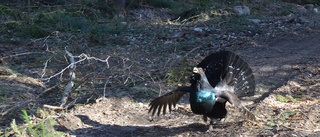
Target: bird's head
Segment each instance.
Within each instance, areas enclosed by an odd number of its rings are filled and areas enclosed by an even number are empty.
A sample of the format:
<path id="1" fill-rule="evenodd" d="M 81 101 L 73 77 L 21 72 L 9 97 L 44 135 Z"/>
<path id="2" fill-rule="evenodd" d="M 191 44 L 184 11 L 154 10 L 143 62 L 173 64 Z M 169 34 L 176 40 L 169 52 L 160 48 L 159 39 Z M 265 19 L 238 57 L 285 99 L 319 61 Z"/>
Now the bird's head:
<path id="1" fill-rule="evenodd" d="M 201 67 L 194 67 L 193 69 L 193 73 L 195 73 L 200 74 L 198 73 L 203 72 L 203 69 Z"/>
<path id="2" fill-rule="evenodd" d="M 193 74 L 192 72 L 190 83 L 193 84 L 198 84 L 196 83 L 200 82 L 202 76 L 200 75 L 205 75 L 204 72 L 204 70 L 200 67 L 194 67 L 193 70 Z"/>

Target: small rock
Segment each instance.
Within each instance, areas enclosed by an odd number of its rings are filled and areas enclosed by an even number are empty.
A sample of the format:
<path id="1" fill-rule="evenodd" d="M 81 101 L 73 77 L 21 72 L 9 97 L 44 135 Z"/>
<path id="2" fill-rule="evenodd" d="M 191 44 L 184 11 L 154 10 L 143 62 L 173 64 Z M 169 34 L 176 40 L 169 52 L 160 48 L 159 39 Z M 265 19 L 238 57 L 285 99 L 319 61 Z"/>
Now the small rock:
<path id="1" fill-rule="evenodd" d="M 127 25 L 127 22 L 121 22 L 122 25 Z"/>
<path id="2" fill-rule="evenodd" d="M 165 41 L 164 45 L 165 43 L 165 45 L 174 43 L 170 40 L 166 40 L 168 41 Z"/>
<path id="3" fill-rule="evenodd" d="M 291 13 L 291 14 L 288 15 L 281 18 L 286 22 L 290 22 L 294 21 L 297 17 L 297 16 Z"/>
<path id="4" fill-rule="evenodd" d="M 305 7 L 306 10 L 309 11 L 316 13 L 318 13 L 318 11 L 317 7 L 313 4 L 307 4 Z"/>
<path id="5" fill-rule="evenodd" d="M 234 6 L 233 9 L 233 11 L 237 13 L 239 15 L 250 15 L 250 10 L 248 6 Z"/>
<path id="6" fill-rule="evenodd" d="M 202 32 L 203 31 L 202 28 L 194 28 L 193 30 L 198 32 Z"/>
<path id="7" fill-rule="evenodd" d="M 303 23 L 308 23 L 311 22 L 303 17 L 299 17 L 300 22 Z"/>
<path id="8" fill-rule="evenodd" d="M 249 19 L 250 21 L 256 24 L 259 24 L 261 21 L 262 20 L 256 19 Z"/>
<path id="9" fill-rule="evenodd" d="M 317 8 L 313 8 L 312 12 L 317 13 L 318 13 L 318 9 Z"/>
<path id="10" fill-rule="evenodd" d="M 307 9 L 304 7 L 299 5 L 300 6 L 296 6 L 298 7 L 294 10 L 298 13 L 303 14 L 307 13 Z"/>
<path id="11" fill-rule="evenodd" d="M 307 11 L 312 11 L 313 10 L 315 6 L 312 4 L 307 4 L 305 7 L 305 9 L 309 10 Z"/>
<path id="12" fill-rule="evenodd" d="M 118 16 L 120 19 L 124 19 L 126 17 L 121 13 L 119 13 Z"/>

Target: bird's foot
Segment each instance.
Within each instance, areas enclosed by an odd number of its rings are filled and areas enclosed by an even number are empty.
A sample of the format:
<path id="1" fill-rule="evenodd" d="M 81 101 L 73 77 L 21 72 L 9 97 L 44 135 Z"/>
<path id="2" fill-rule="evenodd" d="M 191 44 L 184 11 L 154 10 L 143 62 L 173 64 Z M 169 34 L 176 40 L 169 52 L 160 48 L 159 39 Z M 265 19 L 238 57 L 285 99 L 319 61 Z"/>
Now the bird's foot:
<path id="1" fill-rule="evenodd" d="M 213 124 L 214 122 L 212 118 L 210 121 L 209 129 L 205 132 L 209 133 L 207 132 L 212 132 L 213 130 Z"/>
<path id="2" fill-rule="evenodd" d="M 206 132 L 207 133 L 208 133 L 213 131 L 213 126 L 212 128 L 213 124 L 212 126 L 210 123 L 209 128 Z"/>

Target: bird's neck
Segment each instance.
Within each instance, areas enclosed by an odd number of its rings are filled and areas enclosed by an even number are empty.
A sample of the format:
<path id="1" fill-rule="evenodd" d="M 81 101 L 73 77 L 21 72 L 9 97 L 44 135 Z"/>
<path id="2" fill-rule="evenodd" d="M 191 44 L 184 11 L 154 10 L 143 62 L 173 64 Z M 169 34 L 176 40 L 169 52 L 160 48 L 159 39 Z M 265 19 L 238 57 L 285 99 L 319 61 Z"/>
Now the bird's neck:
<path id="1" fill-rule="evenodd" d="M 201 77 L 200 78 L 197 82 L 196 88 L 198 89 L 191 92 L 190 93 L 190 102 L 195 103 L 203 103 L 201 102 L 213 103 L 215 99 L 216 96 L 214 92 L 212 92 L 214 89 L 210 84 L 204 72 L 201 72 L 199 73 Z"/>
<path id="2" fill-rule="evenodd" d="M 209 82 L 204 72 L 201 72 L 199 73 L 201 77 L 197 84 L 197 87 L 199 91 L 204 91 L 211 92 L 209 91 L 213 90 L 213 88 Z"/>

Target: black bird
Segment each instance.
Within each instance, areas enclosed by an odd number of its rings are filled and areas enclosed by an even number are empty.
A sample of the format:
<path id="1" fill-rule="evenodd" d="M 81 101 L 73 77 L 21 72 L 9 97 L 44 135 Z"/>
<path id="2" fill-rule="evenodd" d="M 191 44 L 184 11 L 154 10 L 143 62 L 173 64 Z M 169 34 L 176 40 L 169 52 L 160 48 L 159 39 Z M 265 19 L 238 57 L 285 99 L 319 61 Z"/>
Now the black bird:
<path id="1" fill-rule="evenodd" d="M 244 106 L 241 104 L 240 97 L 249 96 L 254 95 L 255 85 L 254 76 L 251 69 L 246 62 L 233 52 L 229 51 L 221 51 L 209 55 L 195 67 L 191 76 L 191 81 L 190 79 L 191 86 L 185 87 L 180 87 L 164 95 L 153 100 L 150 104 L 149 114 L 152 110 L 152 116 L 157 111 L 158 116 L 162 110 L 164 115 L 168 106 L 170 113 L 173 105 L 175 107 L 176 104 L 185 93 L 190 93 L 190 97 L 189 100 L 193 113 L 203 115 L 203 120 L 207 122 L 207 117 L 211 118 L 208 132 L 209 131 L 212 130 L 213 120 L 216 119 L 220 119 L 226 117 L 227 111 L 225 107 L 227 101 L 233 105 L 239 108 L 245 113 L 242 113 L 252 120 L 255 120 L 255 116 Z"/>

